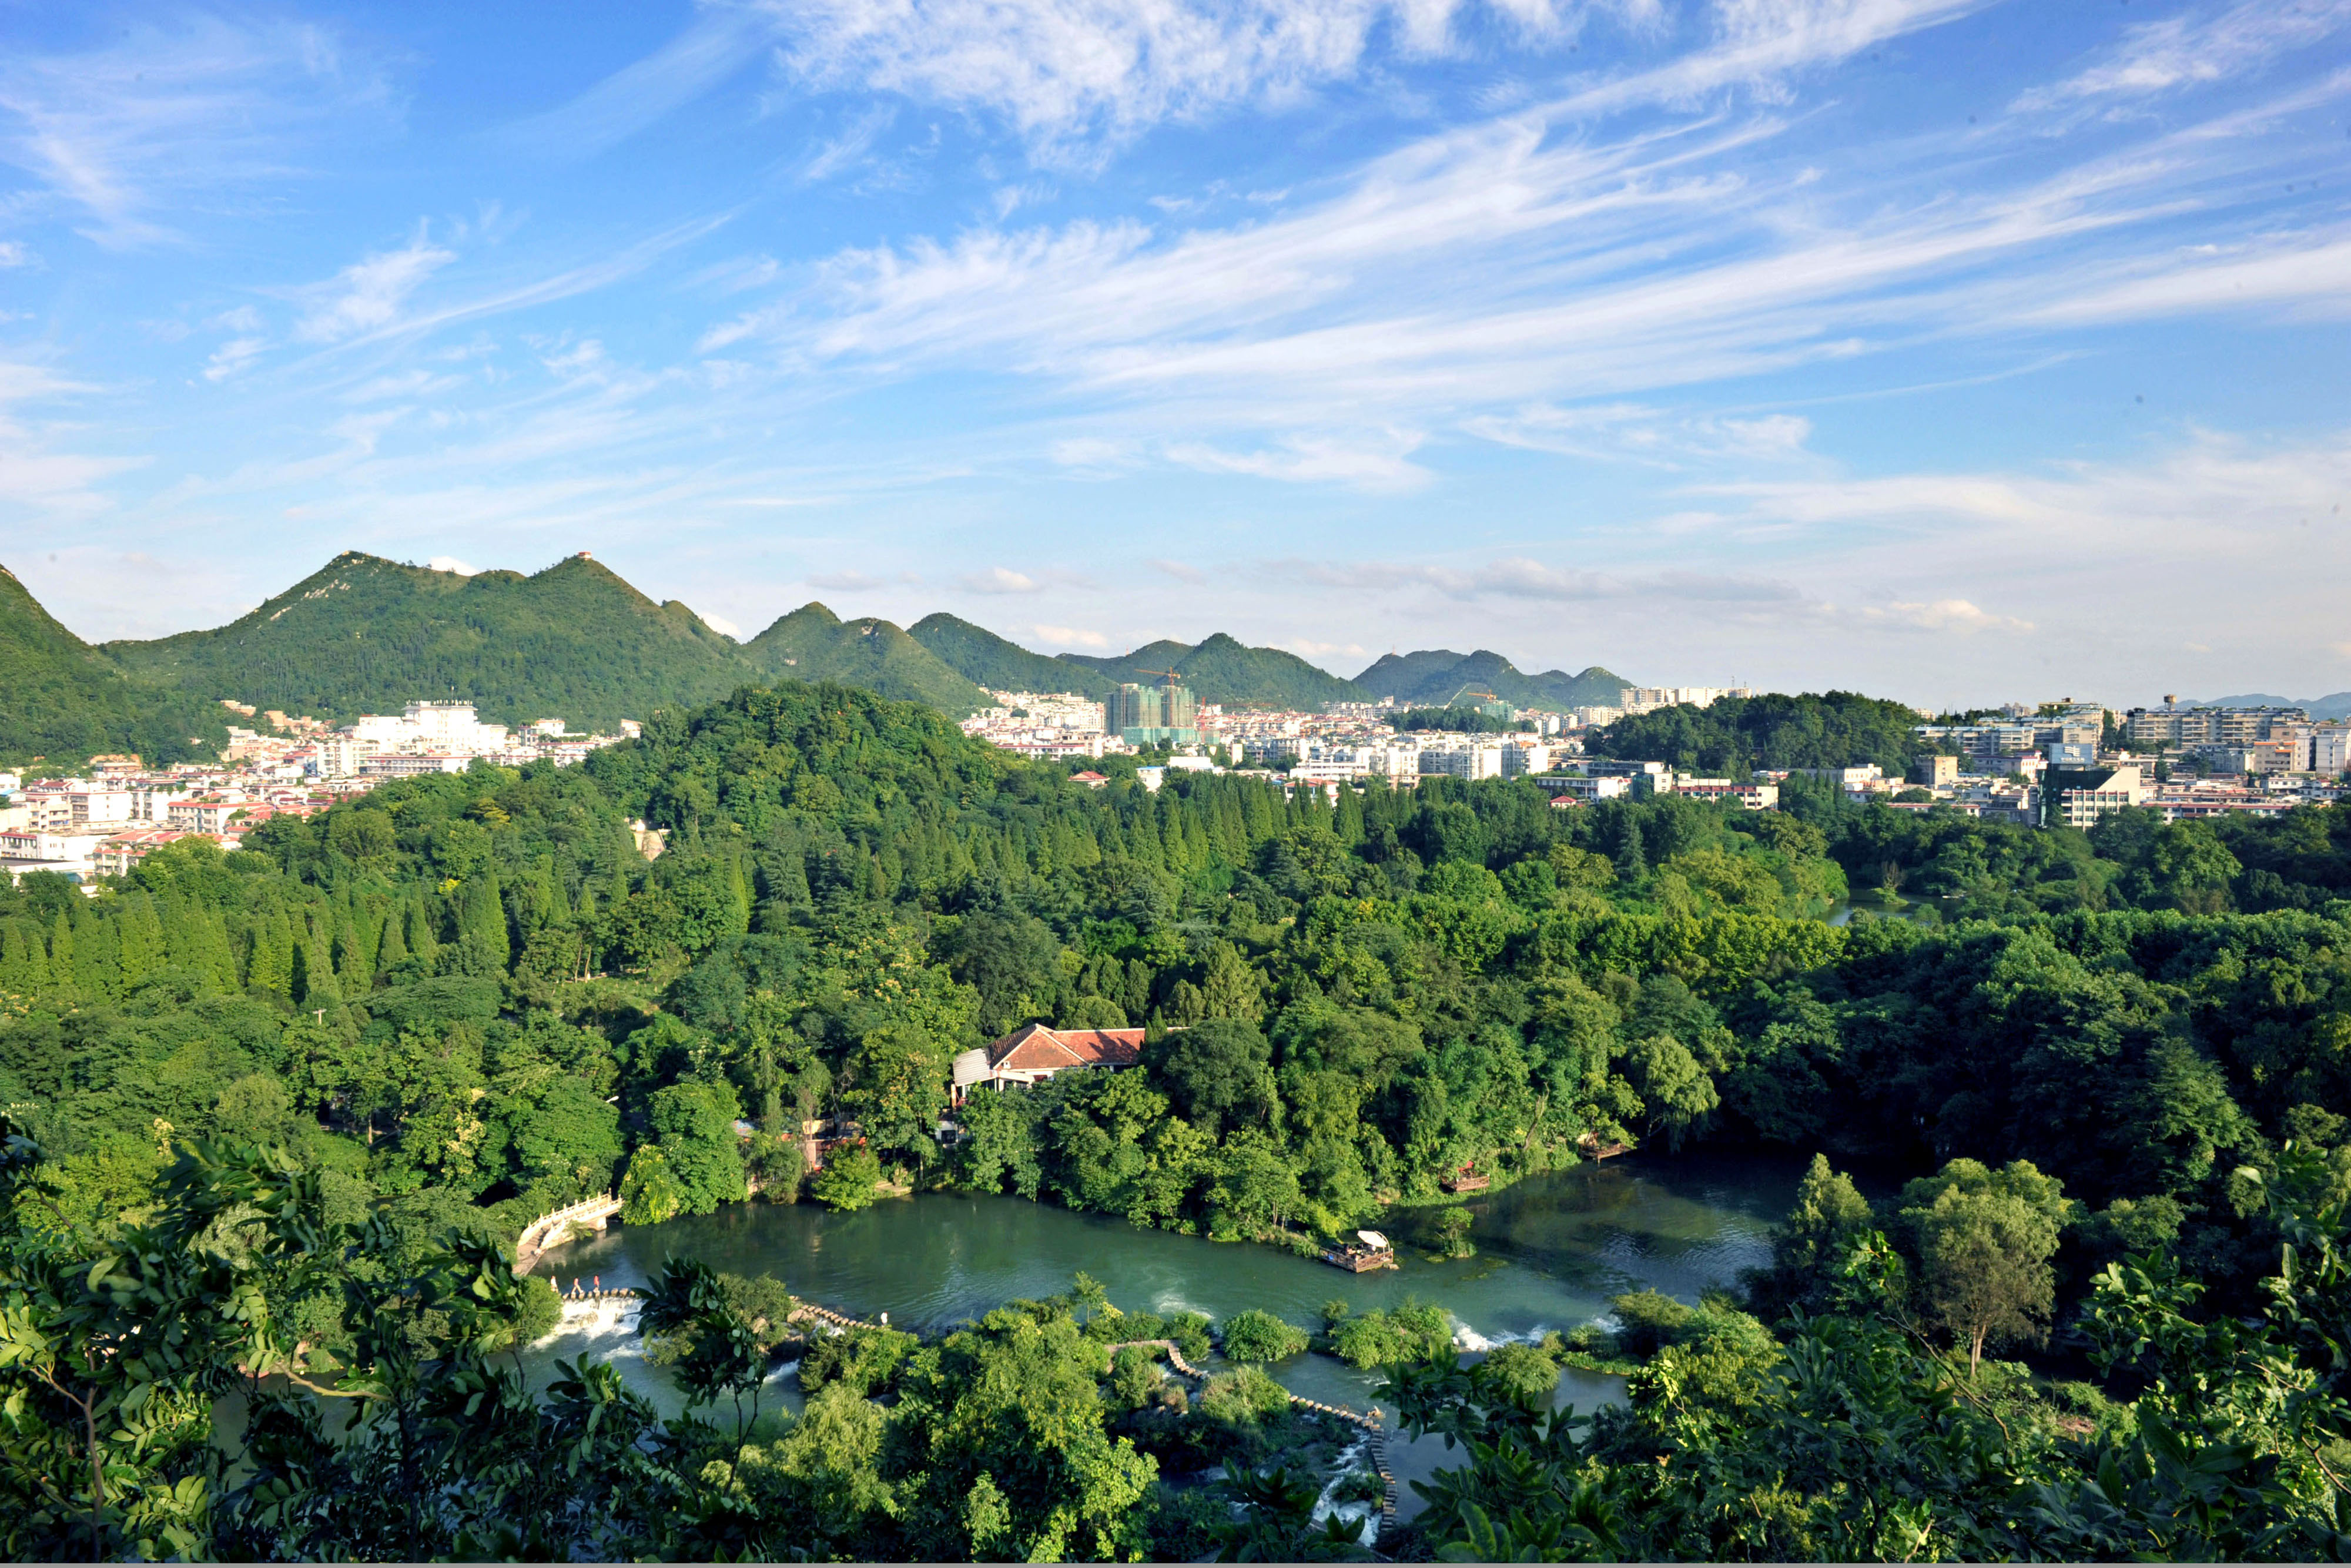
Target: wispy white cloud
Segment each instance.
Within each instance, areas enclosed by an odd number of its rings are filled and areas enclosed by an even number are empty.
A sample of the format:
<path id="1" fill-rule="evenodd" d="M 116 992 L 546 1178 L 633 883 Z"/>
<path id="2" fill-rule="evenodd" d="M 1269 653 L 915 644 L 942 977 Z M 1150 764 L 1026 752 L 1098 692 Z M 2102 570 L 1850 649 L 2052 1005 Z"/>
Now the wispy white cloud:
<path id="1" fill-rule="evenodd" d="M 497 140 L 509 148 L 539 156 L 569 161 L 598 153 L 639 132 L 704 95 L 755 61 L 775 39 L 775 23 L 754 9 L 730 5 L 704 6 L 689 26 L 660 49 L 611 75 L 561 106 L 515 123 L 499 133 Z"/>
<path id="2" fill-rule="evenodd" d="M 421 225 L 413 239 L 399 249 L 374 253 L 343 269 L 332 279 L 300 292 L 308 309 L 295 329 L 298 337 L 308 342 L 330 343 L 393 325 L 409 296 L 457 256 L 455 252 L 432 243 Z"/>
<path id="3" fill-rule="evenodd" d="M 110 479 L 143 465 L 145 458 L 70 450 L 87 433 L 65 419 L 39 419 L 25 410 L 92 392 L 99 389 L 62 377 L 48 366 L 26 361 L 0 359 L 0 510 L 17 508 L 23 517 L 46 522 L 90 518 L 111 509 L 113 502 L 101 486 Z"/>
<path id="4" fill-rule="evenodd" d="M 1504 599 L 1564 603 L 1666 598 L 1677 602 L 1778 604 L 1800 603 L 1805 596 L 1792 584 L 1769 579 L 1679 571 L 1624 572 L 1590 570 L 1518 557 L 1496 559 L 1474 570 L 1416 562 L 1283 560 L 1265 563 L 1264 570 L 1271 576 L 1353 591 L 1420 591 L 1455 600 Z"/>
<path id="5" fill-rule="evenodd" d="M 2339 319 L 2351 313 L 2351 236 L 2273 235 L 2235 246 L 2199 246 L 2158 261 L 2118 268 L 2107 279 L 2085 279 L 2080 290 L 2020 314 L 2024 321 L 2052 324 L 2081 324 L 2289 307 L 2295 315 Z"/>
<path id="6" fill-rule="evenodd" d="M 862 571 L 853 570 L 833 572 L 821 572 L 810 575 L 806 580 L 810 586 L 825 591 L 871 591 L 886 586 L 884 580 Z"/>
<path id="7" fill-rule="evenodd" d="M 1785 413 L 1750 416 L 1677 414 L 1639 403 L 1614 402 L 1575 406 L 1536 402 L 1504 414 L 1479 415 L 1464 423 L 1468 433 L 1504 444 L 1579 457 L 1637 462 L 1666 468 L 1729 461 L 1777 463 L 1802 457 L 1813 428 L 1809 418 Z"/>
<path id="8" fill-rule="evenodd" d="M 205 380 L 216 383 L 232 378 L 254 362 L 268 348 L 268 340 L 258 337 L 240 337 L 229 340 L 219 346 L 209 358 L 203 373 Z"/>
<path id="9" fill-rule="evenodd" d="M 1031 576 L 998 566 L 980 571 L 959 575 L 955 581 L 967 591 L 987 594 L 1026 594 L 1042 591 L 1047 584 Z"/>
<path id="10" fill-rule="evenodd" d="M 2344 0 L 2252 0 L 2219 12 L 2190 10 L 2130 26 L 2119 41 L 2080 72 L 2060 82 L 2029 90 L 2019 97 L 2014 109 L 2027 112 L 2081 103 L 2110 106 L 2139 100 L 2176 89 L 2221 82 L 2266 65 L 2283 54 L 2317 46 L 2351 23 L 2351 4 Z"/>
<path id="11" fill-rule="evenodd" d="M 1036 624 L 1030 628 L 1036 636 L 1048 644 L 1098 649 L 1108 648 L 1110 641 L 1106 633 L 1087 629 L 1047 624 Z"/>
<path id="12" fill-rule="evenodd" d="M 14 268 L 29 265 L 35 258 L 31 250 L 22 241 L 0 241 L 0 268 Z"/>
<path id="13" fill-rule="evenodd" d="M 1782 120 L 1700 114 L 1607 138 L 1564 134 L 1557 104 L 1437 133 L 1365 163 L 1332 193 L 1267 219 L 1170 232 L 1131 218 L 963 234 L 837 253 L 781 297 L 708 329 L 702 351 L 766 346 L 782 367 L 899 377 L 950 368 L 1012 371 L 1102 409 L 1123 403 L 1191 428 L 1140 447 L 1128 437 L 1062 436 L 1053 453 L 1063 466 L 1096 471 L 1135 452 L 1207 470 L 1403 487 L 1420 473 L 1405 452 L 1325 451 L 1337 424 L 1425 430 L 1454 424 L 1506 444 L 1665 462 L 1775 460 L 1801 456 L 1809 429 L 1797 415 L 1646 417 L 1607 413 L 1630 395 L 1892 350 L 1930 337 L 2037 331 L 2104 316 L 2158 317 L 2231 303 L 2333 309 L 2350 256 L 2332 236 L 2245 235 L 2234 250 L 2189 252 L 2146 238 L 2196 203 L 2225 212 L 2230 183 L 2270 155 L 2247 149 L 2245 122 L 2206 122 L 2052 167 L 2044 148 L 1966 189 L 1889 199 L 1885 178 L 1828 185 L 1813 165 L 1773 162 Z M 1958 7 L 1855 2 L 1775 10 L 1797 37 L 1771 59 L 1844 49 L 1951 15 Z M 1762 49 L 1771 35 L 1758 19 L 1726 19 L 1722 49 Z"/>
<path id="14" fill-rule="evenodd" d="M 183 13 L 168 25 L 138 24 L 105 48 L 56 56 L 17 47 L 0 53 L 0 157 L 37 180 L 49 203 L 76 214 L 80 234 L 113 247 L 179 241 L 176 216 L 207 193 L 287 177 L 299 171 L 304 145 L 330 132 L 344 135 L 385 122 L 393 103 L 386 84 L 365 60 L 354 60 L 332 32 L 308 24 L 269 23 L 248 26 L 201 13 Z"/>
<path id="15" fill-rule="evenodd" d="M 1890 628 L 1936 633 L 1971 635 L 1989 631 L 2024 634 L 2034 630 L 2032 622 L 2012 617 L 1990 613 L 1967 600 L 1955 598 L 1926 601 L 1892 601 L 1881 606 L 1864 606 L 1858 612 L 1865 622 Z"/>
<path id="16" fill-rule="evenodd" d="M 1165 456 L 1173 463 L 1207 472 L 1242 475 L 1294 483 L 1335 483 L 1367 491 L 1410 490 L 1430 482 L 1431 472 L 1409 461 L 1407 455 L 1422 443 L 1418 433 L 1388 433 L 1373 441 L 1301 435 L 1287 437 L 1277 449 L 1232 452 L 1203 443 L 1176 443 L 1165 447 Z"/>
<path id="17" fill-rule="evenodd" d="M 788 38 L 779 57 L 799 82 L 820 89 L 861 88 L 995 116 L 1014 128 L 1047 162 L 1081 162 L 1156 123 L 1199 118 L 1242 103 L 1279 105 L 1360 69 L 1383 26 L 1405 56 L 1445 51 L 1455 16 L 1476 7 L 1468 0 L 770 0 L 765 8 Z M 1590 6 L 1541 0 L 1504 0 L 1493 6 L 1525 43 L 1554 43 L 1576 31 Z M 1637 16 L 1654 9 L 1651 0 L 1638 0 L 1625 8 Z"/>
<path id="18" fill-rule="evenodd" d="M 478 574 L 481 569 L 453 556 L 438 555 L 430 558 L 425 564 L 428 570 L 466 577 Z"/>

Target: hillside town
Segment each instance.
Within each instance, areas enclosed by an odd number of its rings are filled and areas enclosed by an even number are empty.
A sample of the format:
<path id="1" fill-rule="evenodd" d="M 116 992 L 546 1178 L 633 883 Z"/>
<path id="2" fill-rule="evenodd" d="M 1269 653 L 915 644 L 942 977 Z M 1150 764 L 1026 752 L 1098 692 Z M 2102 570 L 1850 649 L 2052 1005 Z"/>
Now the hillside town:
<path id="1" fill-rule="evenodd" d="M 1715 777 L 1591 753 L 1592 733 L 1633 714 L 1751 695 L 1745 688 L 1626 688 L 1622 705 L 1552 713 L 1487 701 L 1471 711 L 1513 727 L 1502 734 L 1395 727 L 1405 710 L 1392 698 L 1377 704 L 1335 703 L 1318 712 L 1283 712 L 1197 705 L 1186 688 L 1126 686 L 1105 702 L 1070 693 L 995 692 L 998 704 L 963 721 L 966 732 L 1030 758 L 1096 758 L 1165 747 L 1166 761 L 1138 769 L 1146 788 L 1157 789 L 1165 769 L 1256 772 L 1296 789 L 1360 787 L 1367 780 L 1527 779 L 1564 809 L 1595 800 L 1669 793 L 1771 810 L 1792 772 L 1905 811 L 1945 810 L 2010 825 L 2088 827 L 2111 810 L 2152 809 L 2168 821 L 2233 812 L 2267 816 L 2339 799 L 2351 757 L 2351 721 L 2315 721 L 2301 707 L 2144 707 L 2124 710 L 2070 700 L 2011 706 L 1996 716 L 1945 724 L 1922 712 L 1914 731 L 1927 754 L 1903 777 L 1873 763 Z M 1119 724 L 1140 712 L 1148 722 Z"/>
<path id="2" fill-rule="evenodd" d="M 1752 695 L 1743 687 L 1625 688 L 1621 704 L 1549 713 L 1488 700 L 1455 713 L 1488 722 L 1484 730 L 1407 728 L 1409 710 L 1393 698 L 1292 712 L 1200 704 L 1185 686 L 1126 685 L 1101 702 L 1075 693 L 993 692 L 997 704 L 961 721 L 964 732 L 1028 758 L 1075 762 L 1135 755 L 1137 779 L 1155 791 L 1170 770 L 1241 774 L 1332 795 L 1378 779 L 1408 786 L 1425 778 L 1527 780 L 1562 810 L 1609 799 L 1669 794 L 1771 810 L 1792 776 L 1902 811 L 1948 810 L 2014 827 L 2090 826 L 2109 810 L 2148 808 L 2168 822 L 2233 812 L 2266 816 L 2340 799 L 2351 757 L 2351 722 L 2314 720 L 2303 708 L 2165 706 L 2119 710 L 2091 703 L 2014 704 L 1999 715 L 1955 724 L 1922 716 L 1914 731 L 1925 754 L 1901 777 L 1873 762 L 1721 777 L 1600 753 L 1596 733 L 1626 716 Z M 151 768 L 132 755 L 97 756 L 81 777 L 0 778 L 0 872 L 56 871 L 87 883 L 127 873 L 154 850 L 193 835 L 235 850 L 245 834 L 277 815 L 308 815 L 391 779 L 463 771 L 479 759 L 501 766 L 566 765 L 639 733 L 632 721 L 614 734 L 574 735 L 556 717 L 511 727 L 484 722 L 472 701 L 412 701 L 397 715 L 365 715 L 341 726 L 230 700 L 224 705 L 253 726 L 233 726 L 219 762 Z M 1103 785 L 1108 776 L 1081 768 L 1079 782 Z"/>
<path id="3" fill-rule="evenodd" d="M 262 727 L 230 727 L 220 761 L 149 768 L 136 755 L 102 755 L 90 758 L 85 776 L 38 778 L 0 772 L 0 869 L 14 878 L 34 871 L 56 872 L 92 885 L 97 878 L 124 875 L 155 850 L 186 838 L 204 838 L 233 851 L 249 831 L 277 816 L 308 816 L 386 780 L 425 774 L 463 772 L 477 759 L 512 768 L 541 761 L 562 767 L 635 734 L 639 726 L 626 721 L 618 735 L 572 735 L 559 717 L 534 721 L 518 731 L 482 722 L 470 701 L 413 701 L 397 716 L 362 716 L 342 727 L 225 698 L 223 706 Z"/>

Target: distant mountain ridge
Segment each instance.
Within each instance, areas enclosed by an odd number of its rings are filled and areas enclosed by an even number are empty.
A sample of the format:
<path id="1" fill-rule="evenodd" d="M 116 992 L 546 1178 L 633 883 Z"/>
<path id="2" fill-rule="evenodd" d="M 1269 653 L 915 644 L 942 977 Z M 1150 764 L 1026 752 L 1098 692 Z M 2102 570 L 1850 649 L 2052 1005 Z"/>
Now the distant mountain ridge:
<path id="1" fill-rule="evenodd" d="M 2184 699 L 2181 706 L 2191 707 L 2239 707 L 2283 706 L 2303 708 L 2314 720 L 2335 720 L 2351 716 L 2351 690 L 2312 699 L 2294 699 L 2270 694 L 2243 694 L 2204 699 Z"/>
<path id="2" fill-rule="evenodd" d="M 1363 687 L 1280 649 L 1246 646 L 1226 633 L 1217 633 L 1192 646 L 1163 639 L 1113 658 L 1063 653 L 1060 658 L 1120 683 L 1153 684 L 1163 678 L 1154 672 L 1173 670 L 1202 703 L 1288 709 L 1314 709 L 1328 702 L 1369 701 Z"/>
<path id="3" fill-rule="evenodd" d="M 947 664 L 904 630 L 876 617 L 843 622 L 821 602 L 813 601 L 779 618 L 743 647 L 743 652 L 771 678 L 835 682 L 865 689 L 892 699 L 922 702 L 959 718 L 993 702 L 987 691 Z"/>
<path id="4" fill-rule="evenodd" d="M 657 603 L 587 555 L 568 557 L 534 575 L 491 570 L 465 577 L 346 550 L 318 571 L 225 626 L 150 641 L 108 643 L 103 650 L 129 670 L 204 698 L 233 697 L 338 721 L 423 699 L 470 698 L 488 721 L 513 724 L 548 716 L 605 731 L 660 706 L 707 702 L 759 679 L 760 672 L 737 645 L 677 601 Z"/>
<path id="5" fill-rule="evenodd" d="M 1596 664 L 1573 676 L 1557 669 L 1528 676 L 1499 654 L 1484 649 L 1464 655 L 1446 649 L 1384 655 L 1354 678 L 1354 684 L 1379 697 L 1391 696 L 1409 706 L 1443 706 L 1461 693 L 1489 692 L 1515 706 L 1553 709 L 1619 705 L 1632 683 Z"/>
<path id="6" fill-rule="evenodd" d="M 1070 692 L 1094 698 L 1103 697 L 1120 683 L 1099 671 L 1077 663 L 1032 652 L 977 625 L 945 612 L 934 612 L 908 627 L 908 634 L 964 677 L 990 691 Z"/>
<path id="7" fill-rule="evenodd" d="M 225 739 L 221 697 L 340 722 L 419 700 L 470 699 L 491 723 L 560 717 L 574 727 L 611 731 L 621 720 L 715 700 L 743 685 L 831 681 L 965 716 L 1002 689 L 1071 691 L 1100 698 L 1125 681 L 1157 685 L 1170 670 L 1206 704 L 1295 710 L 1392 695 L 1405 703 L 1442 703 L 1466 685 L 1527 706 L 1564 707 L 1614 700 L 1623 682 L 1604 669 L 1524 675 L 1498 653 L 1438 651 L 1388 655 L 1353 681 L 1280 648 L 1249 646 L 1220 632 L 1191 645 L 1165 638 L 1118 655 L 1041 654 L 952 614 L 932 613 L 907 629 L 874 616 L 844 621 L 819 601 L 784 614 L 746 643 L 718 632 L 681 601 L 657 602 L 582 552 L 533 573 L 493 570 L 462 576 L 350 550 L 225 626 L 91 647 L 49 616 L 15 579 L 0 571 L 0 759 L 131 749 L 169 758 L 203 753 Z"/>

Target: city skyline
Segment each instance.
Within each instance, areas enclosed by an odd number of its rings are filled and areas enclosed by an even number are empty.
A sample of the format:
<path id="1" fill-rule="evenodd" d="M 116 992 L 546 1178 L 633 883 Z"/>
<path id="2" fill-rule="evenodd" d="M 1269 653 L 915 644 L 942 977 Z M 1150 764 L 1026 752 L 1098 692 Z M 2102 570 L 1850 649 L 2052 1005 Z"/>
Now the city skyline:
<path id="1" fill-rule="evenodd" d="M 0 505 L 18 541 L 0 559 L 85 637 L 150 636 L 225 622 L 349 547 L 460 568 L 535 569 L 581 548 L 740 637 L 807 599 L 901 623 L 945 609 L 1043 652 L 1102 653 L 1222 630 L 1351 675 L 1391 647 L 1492 648 L 1527 670 L 1604 664 L 1644 681 L 1860 687 L 1929 705 L 2070 692 L 2127 703 L 2256 690 L 2307 698 L 2351 686 L 2330 583 L 2343 580 L 2346 398 L 2339 371 L 2351 251 L 2333 177 L 2344 150 L 2347 5 L 2031 6 L 1932 0 L 1592 5 L 1332 4 L 994 6 L 945 0 L 879 9 L 764 5 L 593 8 L 562 26 L 426 6 L 214 13 L 146 6 L 10 18 L 0 78 Z"/>

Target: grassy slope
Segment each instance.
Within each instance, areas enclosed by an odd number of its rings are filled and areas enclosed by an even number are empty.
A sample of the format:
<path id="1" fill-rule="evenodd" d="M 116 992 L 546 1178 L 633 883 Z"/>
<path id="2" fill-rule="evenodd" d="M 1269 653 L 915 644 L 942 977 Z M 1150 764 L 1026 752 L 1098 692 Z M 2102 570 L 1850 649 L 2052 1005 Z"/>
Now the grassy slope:
<path id="1" fill-rule="evenodd" d="M 108 643 L 106 651 L 135 672 L 180 685 L 194 698 L 228 697 L 334 719 L 398 709 L 412 699 L 472 698 L 488 721 L 514 723 L 548 716 L 609 731 L 622 718 L 642 718 L 654 708 L 708 702 L 758 676 L 737 647 L 676 601 L 658 605 L 598 562 L 570 557 L 535 575 L 489 570 L 466 579 L 351 551 L 228 626 L 148 642 Z"/>
<path id="2" fill-rule="evenodd" d="M 151 760 L 177 761 L 209 749 L 225 739 L 223 710 L 190 701 L 175 691 L 132 680 L 116 662 L 85 643 L 48 614 L 11 572 L 0 567 L 0 762 L 23 763 L 37 756 L 60 764 L 101 752 L 136 752 Z"/>
<path id="3" fill-rule="evenodd" d="M 843 622 L 820 602 L 812 602 L 777 620 L 744 647 L 744 652 L 766 675 L 807 682 L 831 681 L 864 689 L 893 700 L 922 702 L 958 718 L 993 702 L 987 692 L 953 668 L 904 630 L 888 622 L 868 618 Z"/>

